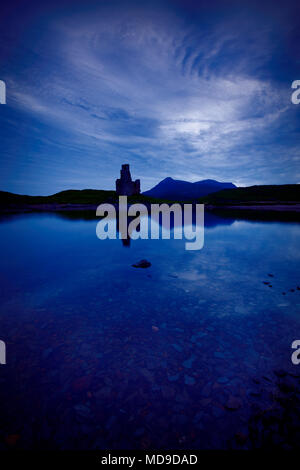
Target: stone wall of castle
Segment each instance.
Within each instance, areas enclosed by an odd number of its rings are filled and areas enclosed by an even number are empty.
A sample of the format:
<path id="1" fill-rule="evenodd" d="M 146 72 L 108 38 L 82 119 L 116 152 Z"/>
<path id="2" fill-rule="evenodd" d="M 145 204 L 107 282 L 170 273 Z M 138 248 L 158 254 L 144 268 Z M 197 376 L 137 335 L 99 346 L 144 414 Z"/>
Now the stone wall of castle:
<path id="1" fill-rule="evenodd" d="M 116 191 L 117 195 L 126 195 L 128 196 L 140 194 L 140 179 L 133 181 L 131 177 L 129 166 L 128 164 L 123 164 L 121 170 L 120 174 L 120 178 L 116 180 Z"/>

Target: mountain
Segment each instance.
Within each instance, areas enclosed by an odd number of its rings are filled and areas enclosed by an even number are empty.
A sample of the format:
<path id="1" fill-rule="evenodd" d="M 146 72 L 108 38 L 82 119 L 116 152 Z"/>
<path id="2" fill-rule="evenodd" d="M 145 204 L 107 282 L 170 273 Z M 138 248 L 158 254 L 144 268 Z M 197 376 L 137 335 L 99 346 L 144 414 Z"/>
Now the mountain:
<path id="1" fill-rule="evenodd" d="M 226 189 L 210 195 L 204 198 L 205 203 L 216 205 L 232 205 L 240 204 L 238 205 L 247 204 L 254 205 L 257 203 L 263 204 L 264 203 L 280 204 L 289 203 L 291 204 L 300 202 L 300 184 L 286 184 L 284 185 L 258 185 L 247 187 L 240 187 L 233 189 Z"/>
<path id="2" fill-rule="evenodd" d="M 9 207 L 11 208 L 16 207 L 43 206 L 46 210 L 48 206 L 57 207 L 57 208 L 68 205 L 77 205 L 75 204 L 84 205 L 91 205 L 96 206 L 104 202 L 113 203 L 118 203 L 118 197 L 115 191 L 107 190 L 83 189 L 85 190 L 66 190 L 47 196 L 37 196 L 21 195 L 3 191 L 0 191 L 0 211 Z M 154 203 L 167 202 L 141 194 L 138 195 L 128 196 L 128 203 L 138 202 L 147 204 L 148 203 Z"/>
<path id="3" fill-rule="evenodd" d="M 47 196 L 37 196 L 21 195 L 3 191 L 0 191 L 0 205 L 10 204 L 51 204 L 55 203 L 60 204 L 85 204 L 83 203 L 92 204 L 99 204 L 104 201 L 105 202 L 111 198 L 116 197 L 114 191 L 86 189 L 84 190 L 66 190 Z"/>
<path id="4" fill-rule="evenodd" d="M 194 200 L 208 195 L 224 189 L 232 189 L 237 187 L 233 183 L 223 182 L 219 182 L 214 180 L 208 179 L 193 183 L 174 179 L 170 177 L 163 180 L 151 189 L 143 193 L 143 195 L 164 199 L 181 201 Z"/>

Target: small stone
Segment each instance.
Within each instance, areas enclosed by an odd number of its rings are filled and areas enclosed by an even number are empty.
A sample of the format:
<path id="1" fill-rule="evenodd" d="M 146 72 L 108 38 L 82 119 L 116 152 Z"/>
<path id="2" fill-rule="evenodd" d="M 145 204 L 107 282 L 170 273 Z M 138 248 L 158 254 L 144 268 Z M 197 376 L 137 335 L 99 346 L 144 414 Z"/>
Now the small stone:
<path id="1" fill-rule="evenodd" d="M 176 351 L 181 352 L 182 352 L 182 347 L 179 345 L 174 343 L 173 345 L 172 343 L 172 346 Z"/>
<path id="2" fill-rule="evenodd" d="M 227 383 L 229 379 L 228 378 L 224 376 L 225 377 L 221 377 L 217 379 L 217 382 L 221 384 L 223 384 Z"/>
<path id="3" fill-rule="evenodd" d="M 297 391 L 297 390 L 296 386 L 292 383 L 288 381 L 280 382 L 279 381 L 278 386 L 279 390 L 284 393 L 289 393 Z"/>
<path id="4" fill-rule="evenodd" d="M 201 391 L 201 396 L 208 397 L 210 396 L 211 392 L 211 384 L 209 383 L 207 383 L 203 388 Z"/>
<path id="5" fill-rule="evenodd" d="M 214 354 L 215 357 L 218 358 L 223 359 L 224 357 L 224 353 L 217 351 L 215 351 Z"/>
<path id="6" fill-rule="evenodd" d="M 239 432 L 235 434 L 235 438 L 237 443 L 240 445 L 244 445 L 246 442 L 248 438 L 248 436 L 247 435 L 240 432 Z"/>
<path id="7" fill-rule="evenodd" d="M 16 445 L 18 440 L 19 440 L 20 436 L 21 435 L 16 434 L 12 434 L 5 437 L 5 442 L 7 445 L 12 447 Z"/>
<path id="8" fill-rule="evenodd" d="M 171 399 L 175 394 L 175 392 L 173 388 L 167 385 L 165 385 L 161 387 L 161 392 L 163 397 L 167 399 Z"/>
<path id="9" fill-rule="evenodd" d="M 274 277 L 274 275 L 270 273 L 267 275 L 270 277 Z"/>
<path id="10" fill-rule="evenodd" d="M 295 292 L 295 289 L 290 289 L 290 292 Z"/>
<path id="11" fill-rule="evenodd" d="M 271 283 L 268 281 L 263 281 L 263 284 L 268 285 Z"/>
<path id="12" fill-rule="evenodd" d="M 261 396 L 261 392 L 257 391 L 253 392 L 255 391 L 250 391 L 249 394 L 250 396 L 257 397 Z"/>
<path id="13" fill-rule="evenodd" d="M 174 374 L 176 375 L 168 375 L 168 379 L 170 382 L 174 382 L 178 380 L 179 378 L 179 374 Z"/>
<path id="14" fill-rule="evenodd" d="M 203 411 L 199 411 L 201 412 L 197 412 L 194 417 L 193 420 L 194 423 L 196 423 L 200 421 L 202 419 L 203 415 Z"/>
<path id="15" fill-rule="evenodd" d="M 277 369 L 279 370 L 274 370 L 274 373 L 276 376 L 281 378 L 286 376 L 287 374 L 287 372 L 282 369 Z"/>
<path id="16" fill-rule="evenodd" d="M 211 402 L 211 398 L 206 398 L 201 400 L 199 401 L 201 402 L 199 402 L 202 407 L 204 407 L 208 406 Z"/>
<path id="17" fill-rule="evenodd" d="M 50 347 L 48 348 L 47 349 L 43 351 L 43 358 L 46 358 L 44 359 L 48 358 L 49 355 L 53 352 L 53 348 Z"/>
<path id="18" fill-rule="evenodd" d="M 157 332 L 159 331 L 159 328 L 158 327 L 153 325 L 152 327 L 152 331 Z"/>
<path id="19" fill-rule="evenodd" d="M 268 377 L 264 375 L 262 378 L 267 381 L 271 383 L 272 383 L 272 380 Z"/>
<path id="20" fill-rule="evenodd" d="M 224 412 L 224 410 L 218 406 L 213 406 L 212 411 L 212 413 L 214 417 L 218 418 L 222 416 L 223 416 Z"/>
<path id="21" fill-rule="evenodd" d="M 84 376 L 77 378 L 72 385 L 74 390 L 77 391 L 83 391 L 88 389 L 90 385 L 91 381 L 91 377 L 89 376 Z"/>
<path id="22" fill-rule="evenodd" d="M 184 366 L 182 367 L 188 368 L 192 368 L 193 363 L 194 359 L 194 356 L 191 356 L 190 358 L 184 361 L 183 361 L 182 365 Z"/>
<path id="23" fill-rule="evenodd" d="M 133 267 L 138 268 L 147 268 L 151 266 L 151 263 L 148 261 L 144 259 L 132 265 Z"/>
<path id="24" fill-rule="evenodd" d="M 194 385 L 196 382 L 194 378 L 187 375 L 185 375 L 184 381 L 186 385 Z"/>
<path id="25" fill-rule="evenodd" d="M 226 408 L 229 410 L 236 410 L 240 408 L 242 404 L 241 400 L 233 396 L 230 396 L 226 404 Z"/>
<path id="26" fill-rule="evenodd" d="M 88 406 L 81 404 L 77 404 L 79 405 L 75 405 L 74 408 L 77 414 L 81 416 L 86 418 L 90 416 L 91 411 Z"/>
<path id="27" fill-rule="evenodd" d="M 108 430 L 111 429 L 116 422 L 117 420 L 116 416 L 112 415 L 108 420 L 106 423 L 105 427 L 107 431 Z"/>
<path id="28" fill-rule="evenodd" d="M 134 435 L 135 437 L 139 437 L 143 435 L 145 431 L 145 429 L 143 428 L 138 428 L 134 433 Z"/>

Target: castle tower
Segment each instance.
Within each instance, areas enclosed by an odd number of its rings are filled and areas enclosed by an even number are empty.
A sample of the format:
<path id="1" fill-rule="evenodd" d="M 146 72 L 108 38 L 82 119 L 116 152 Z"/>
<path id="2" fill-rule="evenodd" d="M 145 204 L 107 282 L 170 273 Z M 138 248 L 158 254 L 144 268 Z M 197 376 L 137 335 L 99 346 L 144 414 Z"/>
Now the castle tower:
<path id="1" fill-rule="evenodd" d="M 132 181 L 131 175 L 130 173 L 129 164 L 123 164 L 120 173 L 120 178 L 116 180 L 116 191 L 117 195 L 124 195 L 128 196 L 140 194 L 140 180 Z"/>

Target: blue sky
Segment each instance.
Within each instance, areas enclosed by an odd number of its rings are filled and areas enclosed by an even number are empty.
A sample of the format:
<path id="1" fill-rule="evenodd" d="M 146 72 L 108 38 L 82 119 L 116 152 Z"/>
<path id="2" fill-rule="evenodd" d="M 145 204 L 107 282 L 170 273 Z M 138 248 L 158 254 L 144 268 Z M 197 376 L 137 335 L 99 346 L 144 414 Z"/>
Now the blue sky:
<path id="1" fill-rule="evenodd" d="M 49 194 L 62 190 L 91 188 L 112 189 L 122 163 L 130 163 L 133 177 L 141 179 L 142 190 L 147 190 L 166 176 L 193 181 L 209 178 L 233 182 L 238 185 L 300 183 L 300 105 L 291 104 L 291 82 L 300 78 L 300 9 L 295 2 L 199 1 L 70 1 L 37 2 L 20 0 L 9 2 L 0 15 L 0 78 L 7 83 L 7 105 L 0 105 L 0 189 L 25 194 Z"/>

